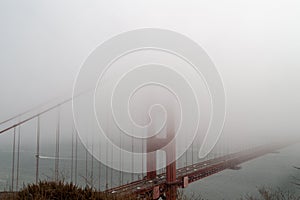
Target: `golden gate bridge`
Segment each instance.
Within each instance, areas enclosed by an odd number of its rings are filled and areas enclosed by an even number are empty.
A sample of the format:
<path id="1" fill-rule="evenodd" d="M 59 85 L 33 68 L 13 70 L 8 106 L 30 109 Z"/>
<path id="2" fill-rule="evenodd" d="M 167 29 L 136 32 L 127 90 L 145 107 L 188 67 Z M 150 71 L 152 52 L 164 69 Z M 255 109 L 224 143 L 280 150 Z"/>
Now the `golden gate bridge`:
<path id="1" fill-rule="evenodd" d="M 35 151 L 31 153 L 30 157 L 35 160 L 31 167 L 34 172 L 29 179 L 36 183 L 45 177 L 54 181 L 59 181 L 68 177 L 62 177 L 60 173 L 64 170 L 69 172 L 69 181 L 82 186 L 88 185 L 98 190 L 112 194 L 132 194 L 142 198 L 146 196 L 155 199 L 163 198 L 172 200 L 176 199 L 177 189 L 188 187 L 189 184 L 226 169 L 237 169 L 239 164 L 269 153 L 295 142 L 296 141 L 283 141 L 276 143 L 246 147 L 244 146 L 238 150 L 230 151 L 230 144 L 217 147 L 204 159 L 199 159 L 194 152 L 198 145 L 193 144 L 180 159 L 169 164 L 162 169 L 156 171 L 156 162 L 157 158 L 148 156 L 146 162 L 146 168 L 155 170 L 147 170 L 147 173 L 135 174 L 134 167 L 135 163 L 132 159 L 132 173 L 118 171 L 110 168 L 94 158 L 81 144 L 73 124 L 65 123 L 72 127 L 67 131 L 70 136 L 71 140 L 70 148 L 65 148 L 65 143 L 62 144 L 62 134 L 67 134 L 62 131 L 63 122 L 62 111 L 71 108 L 71 98 L 57 103 L 44 105 L 34 108 L 3 121 L 0 124 L 0 141 L 2 136 L 12 135 L 11 140 L 11 168 L 8 182 L 7 182 L 9 190 L 13 192 L 20 190 L 20 185 L 28 181 L 21 177 L 23 172 L 27 177 L 30 175 L 24 172 L 22 164 L 22 138 L 26 137 L 26 131 L 22 134 L 22 130 L 25 125 L 30 123 L 33 128 L 30 132 L 34 132 L 35 138 L 31 138 L 32 144 L 34 144 Z M 41 141 L 43 134 L 42 125 L 43 119 L 45 127 L 49 126 L 45 116 L 49 115 L 55 113 L 56 117 L 55 129 L 50 136 L 47 132 L 47 137 L 55 138 L 53 156 L 43 155 Z M 176 151 L 175 145 L 166 151 L 166 159 L 172 160 Z M 106 159 L 114 160 L 113 154 L 109 154 Z M 48 160 L 46 164 L 42 164 L 43 160 Z M 45 167 L 52 168 L 52 170 L 45 170 Z M 67 118 L 73 118 L 70 114 Z M 118 161 L 122 162 L 121 157 Z M 53 145 L 49 142 L 49 146 Z"/>

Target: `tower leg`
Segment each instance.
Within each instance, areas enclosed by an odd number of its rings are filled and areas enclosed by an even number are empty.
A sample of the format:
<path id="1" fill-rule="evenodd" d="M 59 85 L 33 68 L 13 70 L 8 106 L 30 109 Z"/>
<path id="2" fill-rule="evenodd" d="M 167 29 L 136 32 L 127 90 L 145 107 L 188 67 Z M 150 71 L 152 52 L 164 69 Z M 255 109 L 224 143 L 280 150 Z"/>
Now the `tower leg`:
<path id="1" fill-rule="evenodd" d="M 156 178 L 156 155 L 153 151 L 153 153 L 149 153 L 147 156 L 147 179 L 152 179 Z"/>
<path id="2" fill-rule="evenodd" d="M 167 166 L 167 183 L 166 198 L 169 200 L 176 200 L 177 194 L 177 185 L 173 183 L 176 181 L 176 161 Z"/>
<path id="3" fill-rule="evenodd" d="M 166 167 L 166 171 L 167 187 L 166 196 L 168 200 L 176 200 L 177 194 L 177 186 L 175 183 L 177 179 L 176 178 L 176 153 L 175 142 L 171 143 L 169 150 L 166 153 L 167 159 L 167 163 L 171 163 Z"/>

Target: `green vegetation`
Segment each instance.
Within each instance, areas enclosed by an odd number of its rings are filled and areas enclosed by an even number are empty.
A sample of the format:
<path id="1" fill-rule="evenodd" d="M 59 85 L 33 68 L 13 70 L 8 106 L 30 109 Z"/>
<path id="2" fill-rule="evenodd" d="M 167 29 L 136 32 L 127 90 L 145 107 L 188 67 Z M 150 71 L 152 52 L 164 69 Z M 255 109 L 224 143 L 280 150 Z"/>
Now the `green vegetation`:
<path id="1" fill-rule="evenodd" d="M 6 200 L 12 199 L 21 200 L 109 200 L 118 200 L 122 199 L 131 200 L 136 200 L 131 196 L 123 196 L 121 197 L 116 195 L 108 194 L 102 192 L 98 192 L 90 187 L 81 188 L 72 183 L 58 182 L 41 181 L 37 184 L 30 184 L 25 187 L 19 192 L 14 194 L 10 193 L 2 194 L 1 199 Z"/>
<path id="2" fill-rule="evenodd" d="M 110 194 L 99 192 L 94 189 L 90 187 L 81 188 L 77 186 L 72 183 L 66 183 L 62 181 L 58 182 L 48 181 L 41 181 L 37 184 L 29 184 L 20 191 L 16 193 L 2 193 L 0 196 L 0 200 L 12 200 L 10 199 L 19 200 L 135 200 L 139 199 L 135 195 L 131 194 L 124 196 L 119 196 L 115 194 Z M 178 200 L 199 200 L 203 198 L 190 197 L 190 198 L 185 196 L 181 189 L 178 193 Z M 153 199 L 151 198 L 144 198 L 142 199 Z"/>
<path id="3" fill-rule="evenodd" d="M 25 187 L 20 191 L 16 193 L 0 193 L 0 200 L 9 200 L 13 199 L 16 200 L 137 200 L 138 198 L 133 195 L 122 196 L 118 196 L 114 194 L 108 194 L 101 192 L 99 192 L 94 189 L 90 187 L 81 188 L 71 183 L 42 181 L 37 184 L 30 184 Z M 300 196 L 297 196 L 293 193 L 287 191 L 283 191 L 280 189 L 274 190 L 263 187 L 259 189 L 258 188 L 259 196 L 255 196 L 247 195 L 239 199 L 242 200 L 300 200 Z M 184 194 L 183 190 L 178 190 L 178 200 L 205 200 L 199 195 L 192 195 L 188 197 Z"/>
<path id="4" fill-rule="evenodd" d="M 247 195 L 246 197 L 240 199 L 243 200 L 300 200 L 300 196 L 296 196 L 295 194 L 288 191 L 284 191 L 279 188 L 276 190 L 268 189 L 264 187 L 258 189 L 259 195 L 259 197 L 251 196 Z"/>

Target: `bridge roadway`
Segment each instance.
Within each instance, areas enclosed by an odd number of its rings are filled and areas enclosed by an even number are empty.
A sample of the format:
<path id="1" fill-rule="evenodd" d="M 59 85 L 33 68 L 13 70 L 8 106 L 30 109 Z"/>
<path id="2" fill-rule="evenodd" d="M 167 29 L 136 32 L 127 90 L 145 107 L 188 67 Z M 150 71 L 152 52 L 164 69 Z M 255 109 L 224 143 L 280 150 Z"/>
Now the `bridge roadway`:
<path id="1" fill-rule="evenodd" d="M 172 184 L 182 188 L 187 187 L 188 184 L 196 181 L 211 175 L 217 173 L 226 169 L 236 169 L 239 164 L 275 151 L 291 144 L 291 142 L 285 142 L 285 143 L 262 146 L 252 149 L 242 151 L 235 153 L 230 154 L 216 158 L 204 161 L 198 162 L 198 163 L 181 168 L 177 169 L 176 175 L 177 179 L 176 182 L 170 183 L 166 182 L 166 173 L 159 174 L 155 179 L 150 180 L 145 177 L 144 179 L 135 181 L 127 184 L 106 190 L 105 192 L 113 194 L 126 195 L 131 194 L 135 194 L 141 197 L 145 195 L 152 195 L 154 188 L 158 189 L 159 188 L 160 194 L 164 193 L 167 185 Z"/>

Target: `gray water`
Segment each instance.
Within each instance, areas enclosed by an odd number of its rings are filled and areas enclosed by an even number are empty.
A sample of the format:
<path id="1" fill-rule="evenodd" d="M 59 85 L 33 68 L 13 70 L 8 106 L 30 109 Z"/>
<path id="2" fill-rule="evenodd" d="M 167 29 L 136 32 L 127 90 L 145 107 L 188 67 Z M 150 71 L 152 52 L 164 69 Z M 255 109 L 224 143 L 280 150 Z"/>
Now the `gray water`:
<path id="1" fill-rule="evenodd" d="M 295 182 L 295 177 L 300 178 L 300 170 L 294 168 L 293 166 L 300 166 L 300 143 L 280 150 L 275 153 L 268 154 L 262 157 L 243 163 L 240 170 L 226 170 L 220 173 L 213 175 L 191 184 L 183 191 L 190 196 L 193 194 L 200 195 L 204 198 L 216 200 L 221 199 L 238 199 L 247 195 L 251 195 L 258 196 L 258 188 L 265 187 L 275 190 L 279 188 L 284 191 L 288 191 L 297 195 L 300 195 L 300 188 L 291 182 Z"/>
<path id="2" fill-rule="evenodd" d="M 102 191 L 109 188 L 115 187 L 120 185 L 120 183 L 125 184 L 142 177 L 141 175 L 128 173 L 120 173 L 99 163 L 97 160 L 93 159 L 91 155 L 87 153 L 83 146 L 79 142 L 78 146 L 77 175 L 75 175 L 75 148 L 74 146 L 73 170 L 71 170 L 72 166 L 72 161 L 71 146 L 68 142 L 67 144 L 61 143 L 60 146 L 59 173 L 59 179 L 68 182 L 72 182 L 82 187 L 88 185 Z M 19 189 L 25 185 L 31 183 L 35 183 L 36 165 L 35 146 L 22 145 L 20 153 L 19 169 Z M 0 191 L 10 191 L 12 183 L 12 160 L 13 156 L 11 144 L 2 144 L 0 146 Z M 44 145 L 41 146 L 39 164 L 39 180 L 54 180 L 55 174 L 55 144 Z M 16 190 L 17 164 L 17 152 L 15 155 L 14 191 Z"/>
<path id="3" fill-rule="evenodd" d="M 275 189 L 280 188 L 283 190 L 292 192 L 300 195 L 300 190 L 291 182 L 295 181 L 294 177 L 300 178 L 300 170 L 295 169 L 293 166 L 300 166 L 299 151 L 300 153 L 300 143 L 247 162 L 241 165 L 241 170 L 227 170 L 203 179 L 191 184 L 183 191 L 187 196 L 200 195 L 207 199 L 237 199 L 248 194 L 254 195 L 258 195 L 257 189 L 264 186 Z M 137 179 L 138 175 L 132 177 L 131 174 L 121 174 L 101 166 L 100 182 L 99 179 L 99 163 L 94 160 L 93 164 L 89 156 L 88 165 L 88 169 L 86 172 L 85 149 L 78 149 L 78 169 L 77 184 L 83 186 L 86 184 L 85 177 L 89 177 L 93 176 L 93 186 L 102 190 L 106 188 L 105 181 L 112 182 L 107 187 L 117 186 L 121 179 L 120 175 L 122 175 L 123 183 L 129 182 L 132 178 Z M 35 152 L 33 147 L 22 147 L 20 155 L 20 168 L 19 183 L 21 188 L 23 184 L 35 182 Z M 0 148 L 0 191 L 9 190 L 11 182 L 11 166 L 12 154 L 10 145 L 2 145 Z M 70 152 L 70 149 L 65 149 L 71 145 L 62 145 L 60 157 L 67 158 L 60 161 L 60 170 L 62 178 L 69 182 L 75 179 L 71 177 L 71 172 L 70 168 L 71 164 L 70 155 L 62 152 Z M 45 180 L 53 178 L 54 160 L 50 159 L 40 159 L 40 179 Z M 54 156 L 53 144 L 51 148 L 43 147 L 42 154 L 49 156 Z M 91 173 L 92 165 L 94 170 Z"/>

